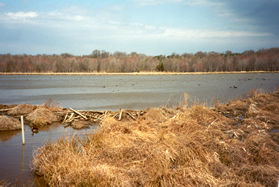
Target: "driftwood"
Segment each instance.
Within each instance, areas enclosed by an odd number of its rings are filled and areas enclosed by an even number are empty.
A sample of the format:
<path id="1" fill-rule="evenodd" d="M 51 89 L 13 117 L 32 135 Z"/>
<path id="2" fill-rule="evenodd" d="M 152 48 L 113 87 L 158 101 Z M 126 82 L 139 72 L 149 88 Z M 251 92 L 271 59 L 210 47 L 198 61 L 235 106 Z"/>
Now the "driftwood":
<path id="1" fill-rule="evenodd" d="M 87 120 L 87 117 L 82 114 L 76 110 L 75 110 L 71 108 L 68 108 L 71 110 L 82 117 L 86 120 Z"/>
<path id="2" fill-rule="evenodd" d="M 0 112 L 7 112 L 7 111 L 11 110 L 11 108 L 9 109 L 0 109 Z"/>
<path id="3" fill-rule="evenodd" d="M 118 120 L 120 121 L 122 118 L 122 114 L 123 112 L 121 108 Z"/>
<path id="4" fill-rule="evenodd" d="M 86 110 L 79 110 L 79 112 L 86 112 L 95 113 L 104 114 L 106 112 L 100 111 L 94 111 L 88 110 L 90 111 Z"/>
<path id="5" fill-rule="evenodd" d="M 126 112 L 133 120 L 137 120 L 136 119 L 131 113 L 127 112 Z"/>
<path id="6" fill-rule="evenodd" d="M 74 113 L 71 113 L 70 117 L 64 122 L 67 122 L 68 123 L 72 121 L 73 119 Z"/>
<path id="7" fill-rule="evenodd" d="M 67 112 L 66 114 L 62 123 L 63 123 L 67 120 L 68 114 Z"/>
<path id="8" fill-rule="evenodd" d="M 106 110 L 104 111 L 76 110 L 72 108 L 63 108 L 63 111 L 51 111 L 54 115 L 59 115 L 59 121 L 65 126 L 63 127 L 73 126 L 73 123 L 79 121 L 87 121 L 88 123 L 92 123 L 99 124 L 107 117 L 112 117 L 117 120 L 119 121 L 128 120 L 137 120 L 143 113 L 144 115 L 144 111 L 138 110 L 125 110 L 121 109 L 117 111 L 108 111 Z M 2 108 L 4 109 L 0 109 L 0 112 L 7 112 L 14 108 Z"/>

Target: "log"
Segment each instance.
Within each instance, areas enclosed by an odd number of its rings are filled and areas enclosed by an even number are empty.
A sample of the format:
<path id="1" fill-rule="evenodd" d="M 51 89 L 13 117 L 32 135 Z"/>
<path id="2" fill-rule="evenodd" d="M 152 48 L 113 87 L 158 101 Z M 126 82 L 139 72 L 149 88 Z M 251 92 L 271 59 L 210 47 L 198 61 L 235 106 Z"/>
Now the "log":
<path id="1" fill-rule="evenodd" d="M 71 110 L 82 117 L 87 120 L 87 117 L 82 114 L 79 112 L 71 108 L 68 108 Z"/>

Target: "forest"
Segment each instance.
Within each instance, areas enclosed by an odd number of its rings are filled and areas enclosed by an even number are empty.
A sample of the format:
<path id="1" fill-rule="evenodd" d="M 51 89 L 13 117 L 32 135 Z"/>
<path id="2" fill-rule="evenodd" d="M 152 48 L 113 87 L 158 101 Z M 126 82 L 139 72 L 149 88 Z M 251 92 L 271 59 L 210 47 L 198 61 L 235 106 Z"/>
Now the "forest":
<path id="1" fill-rule="evenodd" d="M 25 55 L 0 54 L 0 72 L 20 72 L 24 73 L 33 72 L 103 72 L 152 72 L 156 71 L 167 72 L 218 72 L 241 71 L 279 71 L 279 48 L 271 48 L 269 49 L 261 49 L 257 51 L 250 50 L 239 53 L 234 53 L 230 51 L 227 51 L 223 53 L 211 52 L 202 52 L 178 54 L 174 53 L 168 56 L 164 55 L 154 56 L 150 56 L 133 52 L 128 54 L 124 52 L 116 52 L 112 53 L 102 50 L 94 50 L 90 55 L 76 56 L 66 53 L 58 55 Z"/>

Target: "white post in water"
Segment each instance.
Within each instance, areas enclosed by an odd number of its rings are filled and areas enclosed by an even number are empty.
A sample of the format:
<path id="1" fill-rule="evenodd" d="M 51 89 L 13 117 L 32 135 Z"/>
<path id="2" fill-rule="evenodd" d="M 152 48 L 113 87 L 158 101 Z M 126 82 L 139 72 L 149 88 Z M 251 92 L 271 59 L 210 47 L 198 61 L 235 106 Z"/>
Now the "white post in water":
<path id="1" fill-rule="evenodd" d="M 23 116 L 21 116 L 21 122 L 22 136 L 22 143 L 24 146 L 25 142 L 24 129 L 24 125 Z"/>

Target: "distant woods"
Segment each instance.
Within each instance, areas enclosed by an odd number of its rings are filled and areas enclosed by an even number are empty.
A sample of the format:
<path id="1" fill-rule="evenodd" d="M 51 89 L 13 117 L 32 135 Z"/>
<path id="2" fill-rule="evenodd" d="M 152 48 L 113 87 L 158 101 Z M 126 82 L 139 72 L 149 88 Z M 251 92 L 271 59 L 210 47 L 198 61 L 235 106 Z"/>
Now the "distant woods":
<path id="1" fill-rule="evenodd" d="M 270 49 L 263 49 L 256 51 L 246 51 L 242 53 L 233 53 L 229 51 L 222 53 L 211 52 L 207 53 L 203 52 L 198 52 L 194 54 L 185 53 L 181 55 L 175 54 L 167 56 L 162 55 L 158 56 L 149 56 L 135 53 L 135 52 L 128 54 L 121 52 L 110 53 L 105 51 L 95 50 L 89 55 L 80 56 L 76 56 L 66 53 L 59 55 L 14 55 L 6 54 L 0 55 L 0 72 L 136 72 L 145 71 L 180 72 L 201 72 L 236 71 L 279 71 L 279 48 L 272 48 Z"/>

